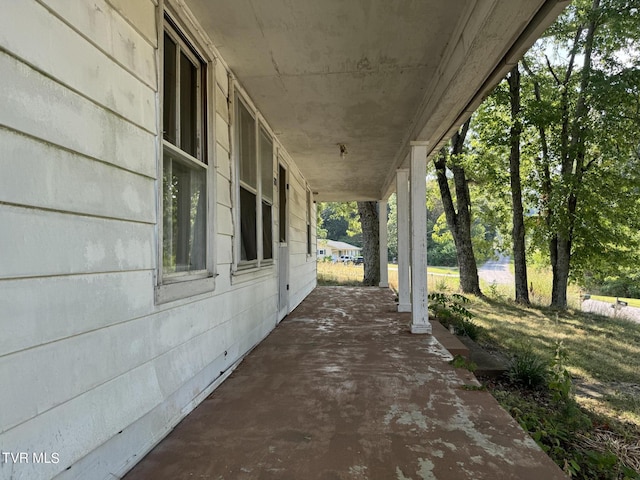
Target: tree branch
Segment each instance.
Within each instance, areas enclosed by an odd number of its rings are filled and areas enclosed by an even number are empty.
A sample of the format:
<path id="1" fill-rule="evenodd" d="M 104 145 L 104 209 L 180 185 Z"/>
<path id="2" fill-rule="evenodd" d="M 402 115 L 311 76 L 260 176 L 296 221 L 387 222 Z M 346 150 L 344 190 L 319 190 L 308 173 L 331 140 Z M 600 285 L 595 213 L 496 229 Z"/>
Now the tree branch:
<path id="1" fill-rule="evenodd" d="M 560 80 L 556 74 L 547 55 L 545 55 L 545 58 L 548 69 L 558 85 L 561 85 L 561 81 Z"/>

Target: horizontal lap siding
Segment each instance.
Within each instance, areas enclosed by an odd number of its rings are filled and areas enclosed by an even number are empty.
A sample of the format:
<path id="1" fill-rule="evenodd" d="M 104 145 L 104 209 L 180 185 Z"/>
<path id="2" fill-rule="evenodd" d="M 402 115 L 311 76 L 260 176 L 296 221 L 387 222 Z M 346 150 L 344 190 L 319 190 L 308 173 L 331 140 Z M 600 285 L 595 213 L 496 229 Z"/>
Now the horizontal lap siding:
<path id="1" fill-rule="evenodd" d="M 289 308 L 293 309 L 312 291 L 316 284 L 316 270 L 315 245 L 315 205 L 311 202 L 311 211 L 312 255 L 307 255 L 307 189 L 303 178 L 296 167 L 292 166 L 289 179 L 290 187 L 289 201 L 290 207 L 289 217 L 290 221 L 289 240 L 289 268 L 290 274 L 289 283 L 291 287 L 289 294 Z"/>
<path id="2" fill-rule="evenodd" d="M 29 0 L 11 3 L 0 18 L 0 71 L 4 80 L 0 95 L 0 172 L 0 313 L 0 381 L 7 393 L 0 396 L 0 441 L 4 450 L 59 452 L 60 464 L 15 466 L 0 463 L 0 479 L 11 469 L 15 479 L 59 478 L 63 479 L 106 478 L 109 472 L 123 473 L 215 387 L 217 379 L 275 327 L 278 288 L 277 269 L 269 266 L 262 276 L 233 284 L 232 280 L 235 186 L 231 169 L 227 72 L 222 62 L 216 62 L 215 103 L 215 254 L 217 274 L 215 292 L 162 305 L 154 305 L 157 238 L 156 190 L 158 186 L 156 149 L 156 2 L 152 0 L 95 0 L 78 5 L 62 0 Z M 290 172 L 290 306 L 296 306 L 315 285 L 315 261 L 306 255 L 306 197 L 303 177 L 293 163 Z"/>
<path id="3" fill-rule="evenodd" d="M 173 322 L 198 339 L 218 324 L 206 323 L 194 331 L 166 311 L 159 311 L 153 302 L 156 237 L 156 53 L 155 6 L 151 1 L 121 2 L 117 11 L 105 0 L 96 0 L 79 5 L 60 0 L 29 1 L 7 3 L 0 18 L 0 70 L 4 82 L 0 94 L 0 172 L 0 250 L 3 254 L 0 263 L 0 379 L 5 394 L 0 395 L 0 441 L 5 451 L 57 452 L 59 464 L 0 465 L 0 478 L 31 479 L 50 478 L 64 471 L 72 478 L 82 478 L 72 465 L 162 404 L 175 383 L 166 380 L 156 363 L 186 342 L 182 336 L 170 340 Z M 121 14 L 129 10 L 145 20 L 141 26 Z"/>

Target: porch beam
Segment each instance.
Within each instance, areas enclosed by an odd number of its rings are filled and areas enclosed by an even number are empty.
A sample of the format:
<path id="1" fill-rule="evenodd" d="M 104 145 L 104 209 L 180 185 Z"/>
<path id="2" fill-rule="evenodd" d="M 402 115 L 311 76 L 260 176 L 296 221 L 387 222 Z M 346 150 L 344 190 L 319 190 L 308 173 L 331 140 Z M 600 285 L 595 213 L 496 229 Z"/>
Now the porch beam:
<path id="1" fill-rule="evenodd" d="M 378 205 L 379 231 L 380 282 L 379 283 L 379 287 L 384 288 L 389 288 L 388 277 L 388 241 L 387 218 L 387 200 L 379 200 Z"/>
<path id="2" fill-rule="evenodd" d="M 398 312 L 411 312 L 410 286 L 410 266 L 409 211 L 410 207 L 409 202 L 409 169 L 398 169 L 396 175 L 397 215 L 397 233 L 398 237 L 397 242 L 398 280 Z"/>
<path id="3" fill-rule="evenodd" d="M 415 334 L 432 334 L 432 328 L 428 318 L 427 266 L 427 246 L 426 239 L 427 235 L 426 216 L 426 163 L 428 142 L 411 142 L 410 177 L 411 253 L 411 288 L 412 320 L 411 331 Z"/>

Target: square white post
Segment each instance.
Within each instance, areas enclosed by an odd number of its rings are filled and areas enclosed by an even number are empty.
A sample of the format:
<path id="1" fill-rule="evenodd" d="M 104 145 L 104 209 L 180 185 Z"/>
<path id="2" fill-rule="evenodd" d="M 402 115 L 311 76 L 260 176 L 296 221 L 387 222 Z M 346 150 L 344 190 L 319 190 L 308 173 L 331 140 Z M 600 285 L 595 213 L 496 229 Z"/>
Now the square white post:
<path id="1" fill-rule="evenodd" d="M 411 312 L 410 287 L 410 270 L 409 266 L 410 254 L 409 225 L 409 170 L 405 169 L 401 169 L 397 171 L 396 178 L 397 212 L 397 231 L 398 237 L 397 242 L 398 258 L 398 312 Z"/>
<path id="2" fill-rule="evenodd" d="M 426 189 L 426 172 L 427 142 L 411 142 L 410 177 L 411 253 L 411 287 L 412 319 L 411 332 L 417 334 L 432 334 L 432 328 L 428 318 L 427 266 L 427 260 Z"/>
<path id="3" fill-rule="evenodd" d="M 388 277 L 388 241 L 387 218 L 387 201 L 382 200 L 378 202 L 379 230 L 379 245 L 380 267 L 380 278 L 379 287 L 384 288 L 389 288 Z"/>

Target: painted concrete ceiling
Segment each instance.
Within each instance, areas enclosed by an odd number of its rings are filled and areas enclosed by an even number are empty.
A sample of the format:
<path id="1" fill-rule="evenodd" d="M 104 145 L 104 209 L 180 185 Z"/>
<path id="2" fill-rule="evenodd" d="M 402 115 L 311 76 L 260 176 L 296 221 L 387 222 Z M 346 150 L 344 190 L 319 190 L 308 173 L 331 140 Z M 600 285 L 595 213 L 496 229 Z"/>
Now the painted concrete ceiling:
<path id="1" fill-rule="evenodd" d="M 477 106 L 481 100 L 557 16 L 568 2 L 554 0 L 187 0 L 187 4 L 306 178 L 317 200 L 343 201 L 384 198 L 392 189 L 396 168 L 406 167 L 410 140 L 429 141 L 429 152 L 435 153 Z M 341 157 L 338 144 L 346 144 L 347 154 Z"/>

